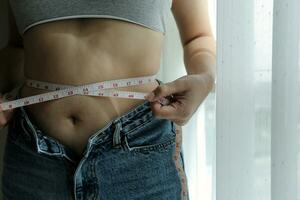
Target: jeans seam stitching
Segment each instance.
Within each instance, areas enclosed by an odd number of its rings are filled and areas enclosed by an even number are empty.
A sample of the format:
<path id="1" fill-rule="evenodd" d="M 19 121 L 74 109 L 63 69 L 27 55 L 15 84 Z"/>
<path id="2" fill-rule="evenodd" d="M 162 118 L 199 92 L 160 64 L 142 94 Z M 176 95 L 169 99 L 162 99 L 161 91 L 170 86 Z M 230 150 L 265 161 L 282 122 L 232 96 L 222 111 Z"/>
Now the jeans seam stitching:
<path id="1" fill-rule="evenodd" d="M 170 145 L 175 143 L 175 138 L 173 137 L 170 139 L 163 142 L 157 144 L 147 145 L 132 147 L 130 147 L 128 141 L 127 142 L 127 138 L 125 135 L 125 141 L 127 148 L 131 151 L 149 151 L 162 150 L 169 146 Z"/>

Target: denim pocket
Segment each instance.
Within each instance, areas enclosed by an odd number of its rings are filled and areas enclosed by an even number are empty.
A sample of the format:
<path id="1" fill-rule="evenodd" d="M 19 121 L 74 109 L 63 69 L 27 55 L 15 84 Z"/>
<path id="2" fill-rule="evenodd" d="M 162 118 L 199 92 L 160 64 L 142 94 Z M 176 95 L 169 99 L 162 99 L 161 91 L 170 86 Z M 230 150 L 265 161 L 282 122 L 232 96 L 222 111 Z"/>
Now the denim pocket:
<path id="1" fill-rule="evenodd" d="M 152 120 L 147 123 L 144 124 L 137 129 L 127 134 L 125 133 L 124 139 L 125 143 L 126 149 L 130 151 L 154 151 L 165 150 L 170 146 L 175 143 L 176 133 L 174 125 L 174 122 L 170 121 L 171 120 L 154 118 Z"/>

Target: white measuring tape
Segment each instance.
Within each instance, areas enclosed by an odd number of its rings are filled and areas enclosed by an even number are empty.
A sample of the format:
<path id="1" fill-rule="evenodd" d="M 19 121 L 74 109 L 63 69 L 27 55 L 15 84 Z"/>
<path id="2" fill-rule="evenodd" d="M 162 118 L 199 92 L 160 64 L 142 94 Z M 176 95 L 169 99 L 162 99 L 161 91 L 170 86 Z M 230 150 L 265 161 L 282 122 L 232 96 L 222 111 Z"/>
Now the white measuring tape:
<path id="1" fill-rule="evenodd" d="M 11 92 L 7 93 L 3 96 L 4 102 L 0 104 L 0 112 L 3 111 L 15 108 L 29 105 L 48 101 L 58 99 L 69 96 L 78 95 L 100 96 L 109 97 L 129 98 L 134 99 L 145 99 L 144 97 L 147 93 L 127 91 L 119 91 L 114 88 L 133 86 L 136 85 L 140 85 L 156 81 L 154 74 L 153 76 L 146 76 L 134 78 L 122 79 L 116 80 L 112 80 L 101 82 L 83 85 L 78 86 L 70 85 L 55 84 L 51 83 L 28 79 L 27 78 L 25 82 L 27 86 L 42 89 L 51 90 L 52 92 L 43 93 L 41 94 L 5 102 L 5 100 L 9 99 L 16 98 L 18 91 L 22 84 L 12 90 Z M 170 100 L 167 98 L 163 98 L 158 101 L 164 105 L 169 104 Z"/>

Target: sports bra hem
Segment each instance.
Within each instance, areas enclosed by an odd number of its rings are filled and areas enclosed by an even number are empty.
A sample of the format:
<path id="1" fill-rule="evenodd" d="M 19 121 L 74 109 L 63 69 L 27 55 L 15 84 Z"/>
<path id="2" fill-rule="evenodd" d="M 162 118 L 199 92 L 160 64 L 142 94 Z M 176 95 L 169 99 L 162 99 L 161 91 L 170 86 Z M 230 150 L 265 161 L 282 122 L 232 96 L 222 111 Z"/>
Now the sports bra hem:
<path id="1" fill-rule="evenodd" d="M 61 20 L 66 19 L 83 18 L 104 18 L 115 19 L 129 22 L 140 25 L 153 30 L 157 32 L 159 32 L 165 35 L 165 31 L 162 31 L 154 27 L 145 25 L 145 24 L 137 22 L 134 21 L 126 18 L 119 17 L 108 15 L 73 15 L 69 16 L 65 16 L 48 19 L 42 20 L 39 21 L 31 24 L 25 27 L 22 32 L 22 35 L 24 35 L 26 31 L 33 27 L 37 25 L 42 24 L 49 22 Z"/>

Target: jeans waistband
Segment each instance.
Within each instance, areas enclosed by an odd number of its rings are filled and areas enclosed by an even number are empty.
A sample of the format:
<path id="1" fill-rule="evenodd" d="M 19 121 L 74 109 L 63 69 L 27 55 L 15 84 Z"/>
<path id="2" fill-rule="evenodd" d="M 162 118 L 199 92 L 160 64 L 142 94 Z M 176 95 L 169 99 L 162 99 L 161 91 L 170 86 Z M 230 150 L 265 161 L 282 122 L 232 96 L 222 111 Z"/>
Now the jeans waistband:
<path id="1" fill-rule="evenodd" d="M 132 109 L 126 113 L 112 120 L 108 123 L 102 128 L 94 132 L 89 138 L 88 143 L 83 154 L 88 154 L 91 146 L 102 143 L 112 138 L 113 146 L 119 147 L 120 143 L 120 138 L 125 134 L 129 133 L 145 122 L 155 118 L 151 110 L 150 102 L 146 101 Z M 26 136 L 27 138 L 31 140 L 39 153 L 43 153 L 49 155 L 65 157 L 72 162 L 76 163 L 80 158 L 70 149 L 60 143 L 60 142 L 53 138 L 44 134 L 30 119 L 26 111 L 23 107 L 18 107 L 15 113 L 15 121 L 20 122 L 19 126 L 24 130 L 22 131 Z M 16 99 L 20 98 L 20 91 L 19 89 Z M 156 79 L 160 85 L 163 82 L 157 79 Z"/>

